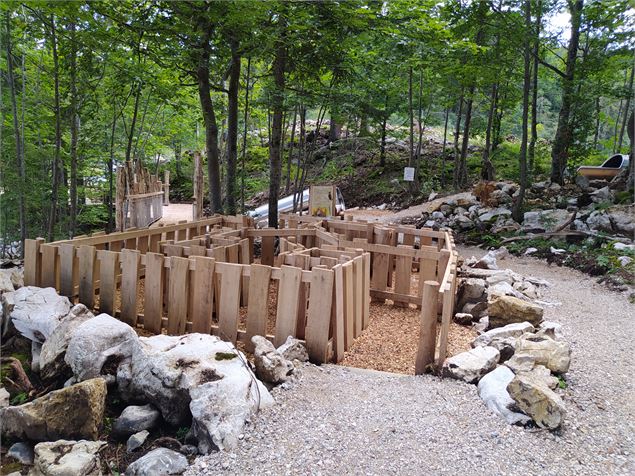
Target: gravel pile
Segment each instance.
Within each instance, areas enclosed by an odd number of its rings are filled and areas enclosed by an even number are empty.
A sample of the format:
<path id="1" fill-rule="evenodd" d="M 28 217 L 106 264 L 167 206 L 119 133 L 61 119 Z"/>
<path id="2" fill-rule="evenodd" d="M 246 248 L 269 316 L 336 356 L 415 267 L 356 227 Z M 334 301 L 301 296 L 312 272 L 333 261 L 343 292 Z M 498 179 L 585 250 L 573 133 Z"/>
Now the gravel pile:
<path id="1" fill-rule="evenodd" d="M 261 412 L 251 426 L 235 453 L 218 453 L 198 458 L 186 474 L 377 474 L 590 475 L 635 475 L 635 407 L 633 369 L 634 325 L 635 308 L 624 295 L 613 293 L 584 275 L 569 269 L 550 267 L 537 260 L 512 258 L 498 263 L 519 273 L 549 280 L 555 286 L 545 291 L 544 300 L 563 304 L 545 309 L 545 319 L 560 322 L 573 348 L 572 366 L 567 378 L 569 386 L 563 395 L 568 412 L 564 427 L 558 433 L 510 426 L 487 409 L 477 395 L 476 386 L 429 376 L 403 376 L 328 365 L 319 368 L 309 365 L 304 368 L 298 381 L 272 392 L 279 405 Z M 468 249 L 463 255 L 479 254 L 480 250 Z"/>

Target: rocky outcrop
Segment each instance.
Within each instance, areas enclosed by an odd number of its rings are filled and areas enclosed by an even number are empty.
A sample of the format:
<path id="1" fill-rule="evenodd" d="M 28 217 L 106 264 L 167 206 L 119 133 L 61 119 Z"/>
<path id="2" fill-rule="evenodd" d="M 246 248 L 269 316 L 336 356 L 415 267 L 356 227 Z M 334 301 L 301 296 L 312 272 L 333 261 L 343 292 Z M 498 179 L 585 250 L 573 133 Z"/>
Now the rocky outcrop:
<path id="1" fill-rule="evenodd" d="M 256 378 L 246 364 L 244 358 L 232 344 L 221 340 L 217 337 L 205 334 L 189 334 L 184 336 L 169 336 L 161 335 L 139 339 L 140 345 L 135 350 L 130 361 L 119 366 L 117 381 L 122 396 L 129 400 L 144 400 L 150 402 L 159 410 L 166 421 L 173 425 L 182 425 L 192 420 L 192 429 L 201 453 L 207 453 L 213 449 L 229 449 L 236 445 L 245 423 L 257 410 L 259 405 L 270 404 L 273 400 L 266 389 Z"/>
<path id="2" fill-rule="evenodd" d="M 517 298 L 512 296 L 497 296 L 488 303 L 488 308 L 489 324 L 491 328 L 504 326 L 511 323 L 525 322 L 525 320 L 536 327 L 543 319 L 543 307 Z"/>
<path id="3" fill-rule="evenodd" d="M 65 388 L 51 392 L 33 401 L 22 405 L 9 407 L 1 410 L 2 434 L 9 437 L 37 441 L 50 441 L 62 438 L 69 438 L 96 439 L 102 424 L 106 397 L 106 385 L 104 379 L 99 378 L 90 380 Z"/>
<path id="4" fill-rule="evenodd" d="M 273 384 L 278 384 L 286 381 L 294 369 L 292 362 L 288 360 L 280 353 L 276 349 L 272 343 L 264 337 L 260 336 L 253 336 L 251 340 L 255 347 L 254 354 L 254 360 L 256 371 L 256 376 L 262 381 Z"/>
<path id="5" fill-rule="evenodd" d="M 20 333 L 30 340 L 41 343 L 48 339 L 61 320 L 70 312 L 71 304 L 66 297 L 58 295 L 54 288 L 41 288 L 29 286 L 21 288 L 13 293 L 12 299 L 13 303 L 10 315 L 13 324 Z"/>
<path id="6" fill-rule="evenodd" d="M 132 327 L 106 314 L 101 314 L 87 320 L 75 329 L 68 344 L 65 357 L 65 361 L 70 367 L 76 379 L 80 381 L 107 374 L 114 375 L 119 364 L 129 360 L 135 349 L 139 348 L 139 339 Z"/>
<path id="7" fill-rule="evenodd" d="M 188 462 L 186 457 L 182 454 L 166 448 L 157 448 L 138 459 L 128 466 L 124 476 L 159 476 L 178 475 L 183 473 L 188 468 Z"/>
<path id="8" fill-rule="evenodd" d="M 113 422 L 112 429 L 113 435 L 119 438 L 126 438 L 135 433 L 145 430 L 151 429 L 158 425 L 160 418 L 160 412 L 150 404 L 141 406 L 130 406 L 126 407 L 118 418 Z"/>
<path id="9" fill-rule="evenodd" d="M 68 476 L 72 475 L 93 476 L 102 476 L 101 466 L 100 451 L 108 444 L 103 441 L 88 441 L 82 440 L 78 441 L 58 440 L 60 441 L 40 443 L 35 446 L 35 456 L 34 465 L 28 474 L 32 476 Z"/>
<path id="10" fill-rule="evenodd" d="M 443 366 L 442 373 L 444 376 L 462 380 L 468 383 L 477 383 L 480 378 L 496 367 L 500 355 L 498 350 L 492 347 L 486 346 L 482 347 L 477 347 L 466 352 L 461 353 L 446 359 Z"/>
<path id="11" fill-rule="evenodd" d="M 478 383 L 478 391 L 479 395 L 489 409 L 506 420 L 510 424 L 526 424 L 531 419 L 526 415 L 519 412 L 516 402 L 512 398 L 506 388 L 514 378 L 514 373 L 508 368 L 504 366 L 499 366 L 494 370 L 485 375 Z"/>
<path id="12" fill-rule="evenodd" d="M 545 335 L 525 334 L 518 339 L 516 346 L 516 352 L 519 356 L 528 355 L 532 357 L 537 365 L 543 365 L 556 374 L 565 374 L 569 369 L 571 358 L 571 350 L 570 346 L 567 342 L 554 340 Z"/>
<path id="13" fill-rule="evenodd" d="M 71 372 L 69 367 L 64 360 L 69 342 L 74 331 L 83 323 L 95 315 L 82 304 L 78 304 L 73 307 L 68 315 L 62 318 L 59 324 L 53 331 L 50 336 L 42 345 L 40 356 L 40 373 L 42 378 L 47 379 L 53 379 L 63 375 L 69 378 Z"/>
<path id="14" fill-rule="evenodd" d="M 540 377 L 528 372 L 523 372 L 516 375 L 512 381 L 507 385 L 507 390 L 522 411 L 532 418 L 537 425 L 542 428 L 555 429 L 559 427 L 563 421 L 566 413 L 564 405 L 560 396 L 550 389 Z"/>

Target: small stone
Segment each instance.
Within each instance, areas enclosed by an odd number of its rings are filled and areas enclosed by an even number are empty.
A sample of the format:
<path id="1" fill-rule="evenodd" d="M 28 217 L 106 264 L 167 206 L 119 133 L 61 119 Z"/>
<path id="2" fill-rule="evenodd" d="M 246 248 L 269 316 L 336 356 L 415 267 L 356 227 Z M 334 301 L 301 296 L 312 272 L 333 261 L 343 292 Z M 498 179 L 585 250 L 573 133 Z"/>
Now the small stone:
<path id="1" fill-rule="evenodd" d="M 535 253 L 539 250 L 538 249 L 533 247 L 530 247 L 525 250 L 524 255 L 530 255 Z"/>
<path id="2" fill-rule="evenodd" d="M 64 440 L 40 443 L 36 445 L 34 450 L 35 454 L 34 466 L 29 473 L 29 476 L 37 476 L 41 475 L 50 476 L 80 475 L 95 476 L 102 474 L 101 469 L 101 460 L 99 454 L 102 449 L 108 444 L 103 441 L 90 441 L 82 440 L 78 441 Z"/>
<path id="3" fill-rule="evenodd" d="M 474 318 L 472 314 L 466 313 L 456 313 L 454 316 L 453 321 L 461 325 L 468 325 L 472 322 Z"/>
<path id="4" fill-rule="evenodd" d="M 7 456 L 15 459 L 24 465 L 33 465 L 34 459 L 34 448 L 30 444 L 23 442 L 19 442 L 12 445 L 7 452 Z"/>
<path id="5" fill-rule="evenodd" d="M 444 363 L 442 372 L 444 376 L 462 380 L 468 383 L 477 383 L 480 378 L 495 368 L 500 356 L 499 351 L 492 347 L 487 346 L 483 347 L 478 347 L 470 350 L 453 356 L 447 359 Z"/>
<path id="6" fill-rule="evenodd" d="M 633 262 L 633 259 L 627 256 L 619 256 L 617 259 L 621 266 L 624 267 L 628 266 L 629 264 Z"/>
<path id="7" fill-rule="evenodd" d="M 510 337 L 516 338 L 521 336 L 526 333 L 534 331 L 534 326 L 528 322 L 522 322 L 520 323 L 513 323 L 505 326 L 492 329 L 478 336 L 472 343 L 472 347 L 485 346 L 489 345 L 495 339 L 502 339 Z"/>
<path id="8" fill-rule="evenodd" d="M 138 433 L 144 430 L 149 430 L 153 428 L 159 423 L 160 413 L 151 403 L 143 406 L 129 406 L 125 408 L 121 414 L 113 423 L 112 431 L 115 436 L 122 438 Z"/>
<path id="9" fill-rule="evenodd" d="M 307 362 L 309 359 L 308 353 L 305 345 L 302 341 L 289 335 L 285 343 L 278 347 L 277 351 L 285 358 L 290 361 L 297 360 L 301 362 Z"/>
<path id="10" fill-rule="evenodd" d="M 181 474 L 188 468 L 188 462 L 186 457 L 181 453 L 165 448 L 158 448 L 143 456 L 129 465 L 125 472 L 125 476 L 152 476 L 175 475 Z"/>
<path id="11" fill-rule="evenodd" d="M 274 384 L 278 384 L 284 382 L 293 371 L 293 364 L 277 351 L 271 342 L 267 339 L 261 336 L 252 336 L 252 342 L 255 346 L 254 355 L 254 361 L 256 369 L 256 375 L 260 380 Z"/>
<path id="12" fill-rule="evenodd" d="M 129 453 L 133 452 L 144 444 L 148 437 L 150 433 L 146 430 L 144 430 L 131 435 L 127 441 L 127 452 Z"/>

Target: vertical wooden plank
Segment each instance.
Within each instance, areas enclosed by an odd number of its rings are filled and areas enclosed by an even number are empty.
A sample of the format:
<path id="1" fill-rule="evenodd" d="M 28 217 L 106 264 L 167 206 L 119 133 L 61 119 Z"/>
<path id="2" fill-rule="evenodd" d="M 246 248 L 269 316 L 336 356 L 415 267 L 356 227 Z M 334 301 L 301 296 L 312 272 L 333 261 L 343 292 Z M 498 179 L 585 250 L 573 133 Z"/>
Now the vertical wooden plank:
<path id="1" fill-rule="evenodd" d="M 122 241 L 118 240 L 114 241 L 109 243 L 109 250 L 112 251 L 117 252 L 121 251 L 122 247 Z"/>
<path id="2" fill-rule="evenodd" d="M 71 243 L 65 243 L 60 245 L 58 251 L 60 258 L 60 294 L 64 295 L 74 302 L 75 286 L 74 278 L 76 274 L 74 269 L 75 259 L 75 246 Z"/>
<path id="3" fill-rule="evenodd" d="M 333 346 L 335 353 L 335 362 L 339 362 L 343 359 L 345 350 L 345 338 L 344 303 L 344 281 L 342 265 L 338 264 L 333 268 L 334 276 L 334 286 L 332 310 Z"/>
<path id="4" fill-rule="evenodd" d="M 320 268 L 313 268 L 312 274 L 306 332 L 306 345 L 310 360 L 315 363 L 323 363 L 327 361 L 328 344 L 331 315 L 332 298 L 334 278 L 334 271 Z"/>
<path id="5" fill-rule="evenodd" d="M 298 301 L 301 281 L 302 271 L 300 268 L 283 265 L 281 268 L 281 277 L 278 287 L 278 294 L 274 345 L 277 347 L 283 344 L 290 335 L 296 338 Z"/>
<path id="6" fill-rule="evenodd" d="M 305 335 L 307 306 L 308 300 L 308 284 L 301 281 L 298 295 L 297 306 L 296 331 L 296 337 L 299 339 L 304 339 Z M 310 270 L 310 257 L 306 255 L 293 255 L 289 257 L 291 265 L 303 270 Z"/>
<path id="7" fill-rule="evenodd" d="M 238 264 L 239 262 L 239 248 L 240 248 L 239 244 L 235 244 L 231 245 L 228 245 L 226 249 L 227 255 L 227 260 L 229 263 L 233 263 Z"/>
<path id="8" fill-rule="evenodd" d="M 354 287 L 354 310 L 355 317 L 354 334 L 356 338 L 362 333 L 363 327 L 363 259 L 360 255 L 353 259 Z"/>
<path id="9" fill-rule="evenodd" d="M 240 263 L 247 265 L 251 264 L 250 245 L 249 240 L 245 238 L 239 242 L 240 248 Z M 242 292 L 241 301 L 243 306 L 248 306 L 249 298 L 249 276 L 242 276 L 242 286 L 241 288 Z"/>
<path id="10" fill-rule="evenodd" d="M 77 254 L 79 259 L 79 301 L 90 309 L 94 307 L 95 276 L 94 267 L 95 263 L 96 251 L 94 247 L 85 245 L 81 245 L 77 250 Z"/>
<path id="11" fill-rule="evenodd" d="M 272 267 L 274 263 L 274 241 L 275 237 L 271 236 L 263 236 L 261 243 L 261 264 L 267 265 Z"/>
<path id="12" fill-rule="evenodd" d="M 353 264 L 352 262 L 347 262 L 342 265 L 344 284 L 344 296 L 345 334 L 344 338 L 345 340 L 345 349 L 347 350 L 352 346 L 355 337 L 354 330 L 354 318 L 355 314 L 354 309 L 354 287 Z"/>
<path id="13" fill-rule="evenodd" d="M 408 256 L 396 256 L 395 283 L 395 293 L 410 295 L 412 267 L 412 262 L 413 258 Z M 395 301 L 394 304 L 397 307 L 408 307 L 408 303 Z M 410 246 L 400 245 L 399 248 L 411 248 Z"/>
<path id="14" fill-rule="evenodd" d="M 134 327 L 137 323 L 137 306 L 138 284 L 140 258 L 140 254 L 137 250 L 127 249 L 123 249 L 120 256 L 122 276 L 121 277 L 121 309 L 120 316 L 122 321 Z"/>
<path id="15" fill-rule="evenodd" d="M 40 247 L 42 258 L 41 287 L 53 287 L 57 289 L 56 268 L 57 254 L 58 250 L 56 246 L 48 244 L 42 244 Z"/>
<path id="16" fill-rule="evenodd" d="M 24 280 L 26 286 L 41 286 L 41 274 L 42 262 L 41 258 L 40 247 L 44 242 L 44 238 L 37 238 L 36 240 L 30 239 L 25 240 L 25 257 Z"/>
<path id="17" fill-rule="evenodd" d="M 218 319 L 219 321 L 219 337 L 224 340 L 229 340 L 235 344 L 237 335 L 240 303 L 240 293 L 242 269 L 242 265 L 226 263 L 216 263 L 216 270 L 221 273 L 220 280 L 220 288 L 219 311 Z"/>
<path id="18" fill-rule="evenodd" d="M 269 290 L 272 268 L 268 266 L 257 264 L 250 264 L 249 291 L 249 302 L 252 303 L 248 308 L 247 315 L 247 323 L 246 327 L 247 339 L 245 345 L 248 351 L 253 352 L 253 345 L 250 339 L 255 335 L 265 336 L 267 329 Z"/>
<path id="19" fill-rule="evenodd" d="M 168 283 L 168 322 L 167 331 L 169 335 L 181 335 L 185 333 L 188 305 L 188 300 L 189 294 L 188 290 L 189 284 L 189 259 L 175 256 L 170 258 L 169 276 Z"/>
<path id="20" fill-rule="evenodd" d="M 199 245 L 190 245 L 190 251 L 189 255 L 190 257 L 199 256 L 205 256 L 206 254 L 207 249 L 203 246 Z"/>
<path id="21" fill-rule="evenodd" d="M 187 239 L 187 228 L 183 228 L 176 231 L 176 241 L 182 241 Z M 181 220 L 177 223 L 181 225 L 187 223 L 187 220 Z"/>
<path id="22" fill-rule="evenodd" d="M 137 248 L 137 239 L 136 237 L 134 238 L 129 238 L 125 240 L 125 249 L 132 250 L 136 250 Z"/>
<path id="23" fill-rule="evenodd" d="M 146 254 L 148 250 L 149 244 L 149 237 L 146 235 L 142 236 L 139 236 L 137 242 L 137 248 L 142 254 Z"/>
<path id="24" fill-rule="evenodd" d="M 415 374 L 420 375 L 424 373 L 428 370 L 429 365 L 433 363 L 435 358 L 436 331 L 437 315 L 437 295 L 439 287 L 439 283 L 435 281 L 425 281 L 423 288 L 423 296 L 420 322 L 419 339 L 418 348 L 415 365 Z"/>
<path id="25" fill-rule="evenodd" d="M 100 263 L 99 308 L 100 312 L 115 316 L 115 300 L 117 284 L 117 277 L 119 269 L 119 253 L 101 250 L 96 253 Z"/>
<path id="26" fill-rule="evenodd" d="M 149 251 L 155 253 L 159 252 L 159 243 L 161 240 L 161 233 L 155 233 L 151 235 L 150 234 Z"/>
<path id="27" fill-rule="evenodd" d="M 375 253 L 372 260 L 373 264 L 371 280 L 371 289 L 385 292 L 388 276 L 389 255 L 384 253 Z M 373 299 L 383 303 L 384 299 Z"/>
<path id="28" fill-rule="evenodd" d="M 165 271 L 164 268 L 164 256 L 160 253 L 146 253 L 145 283 L 144 284 L 144 329 L 156 334 L 161 334 L 163 307 L 164 283 L 163 275 Z"/>
<path id="29" fill-rule="evenodd" d="M 370 278 L 371 256 L 372 255 L 368 252 L 362 254 L 363 258 L 364 281 L 363 290 L 363 329 L 366 329 L 368 327 L 370 316 Z"/>
<path id="30" fill-rule="evenodd" d="M 195 269 L 193 273 L 192 314 L 191 318 L 192 324 L 192 332 L 197 332 L 209 334 L 211 330 L 213 308 L 214 286 L 214 275 L 215 259 L 201 256 L 195 256 L 193 260 L 195 264 Z"/>
<path id="31" fill-rule="evenodd" d="M 442 321 L 439 336 L 439 344 L 438 346 L 439 350 L 437 358 L 437 368 L 441 369 L 447 353 L 447 348 L 449 329 L 452 316 L 453 289 L 450 285 L 443 293 L 443 298 Z"/>

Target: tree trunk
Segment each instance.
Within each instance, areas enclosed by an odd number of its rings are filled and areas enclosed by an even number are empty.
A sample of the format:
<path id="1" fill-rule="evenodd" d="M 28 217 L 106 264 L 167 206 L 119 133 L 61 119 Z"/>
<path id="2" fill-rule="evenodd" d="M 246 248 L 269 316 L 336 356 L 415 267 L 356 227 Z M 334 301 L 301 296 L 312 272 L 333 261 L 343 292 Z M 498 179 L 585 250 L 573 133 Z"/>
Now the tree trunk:
<path id="1" fill-rule="evenodd" d="M 292 164 L 295 135 L 297 124 L 297 114 L 298 106 L 296 105 L 293 112 L 293 119 L 292 128 L 289 146 L 289 151 L 287 159 L 287 171 L 286 176 L 285 195 L 289 195 L 291 184 L 291 170 Z"/>
<path id="2" fill-rule="evenodd" d="M 412 167 L 414 156 L 414 122 L 413 99 L 413 86 L 412 82 L 413 78 L 413 69 L 414 68 L 410 67 L 408 77 L 408 100 L 409 122 L 409 154 L 408 167 Z"/>
<path id="3" fill-rule="evenodd" d="M 595 102 L 595 116 L 596 120 L 594 130 L 593 149 L 597 150 L 598 140 L 599 140 L 600 124 L 601 103 L 600 101 L 601 97 L 597 95 Z"/>
<path id="4" fill-rule="evenodd" d="M 416 158 L 417 168 L 415 176 L 415 180 L 414 185 L 418 188 L 419 181 L 420 177 L 422 146 L 424 128 L 423 123 L 422 95 L 423 93 L 423 69 L 420 69 L 419 73 L 418 100 L 418 136 L 416 152 Z M 430 163 L 428 163 L 428 171 L 430 171 Z"/>
<path id="5" fill-rule="evenodd" d="M 531 109 L 531 136 L 528 148 L 528 160 L 529 164 L 528 171 L 529 175 L 533 176 L 535 169 L 535 149 L 538 137 L 537 128 L 537 119 L 538 111 L 537 107 L 538 89 L 538 76 L 540 37 L 542 10 L 542 5 L 540 0 L 536 1 L 536 20 L 534 30 L 533 59 L 532 82 L 531 86 L 532 90 Z"/>
<path id="6" fill-rule="evenodd" d="M 633 83 L 634 79 L 635 67 L 630 69 L 631 71 L 628 88 L 628 95 L 626 99 L 625 113 L 623 119 L 622 125 L 621 127 L 617 149 L 618 153 L 621 152 L 623 142 L 624 134 L 629 116 L 631 100 L 633 93 Z"/>
<path id="7" fill-rule="evenodd" d="M 268 213 L 268 223 L 269 227 L 278 228 L 278 202 L 281 177 L 281 143 L 284 108 L 285 75 L 286 59 L 285 30 L 285 22 L 282 15 L 279 20 L 281 26 L 277 40 L 275 55 L 273 63 L 273 72 L 275 88 L 272 99 L 272 121 L 269 151 L 270 175 Z"/>
<path id="8" fill-rule="evenodd" d="M 459 138 L 461 129 L 461 125 L 463 109 L 464 97 L 463 98 L 463 91 L 459 99 L 459 103 L 455 126 L 454 137 L 454 142 L 453 146 L 454 152 L 454 160 L 453 183 L 453 187 L 458 190 L 458 169 L 460 165 L 460 161 Z"/>
<path id="9" fill-rule="evenodd" d="M 76 27 L 75 23 L 70 23 L 71 38 L 70 77 L 70 139 L 70 159 L 71 163 L 70 178 L 70 238 L 74 237 L 76 233 L 77 219 L 77 205 L 78 201 L 77 196 L 78 174 L 78 144 L 79 120 L 77 106 L 77 48 L 75 35 Z"/>
<path id="10" fill-rule="evenodd" d="M 340 139 L 341 133 L 341 126 L 336 119 L 335 114 L 331 113 L 330 119 L 329 132 L 329 142 L 334 142 Z"/>
<path id="11" fill-rule="evenodd" d="M 52 185 L 51 202 L 48 225 L 47 238 L 49 242 L 54 240 L 54 234 L 57 217 L 57 211 L 60 177 L 61 157 L 61 114 L 59 84 L 59 62 L 56 29 L 55 19 L 52 15 L 50 20 L 51 28 L 51 40 L 53 60 L 54 92 L 55 137 L 55 145 L 52 170 Z"/>
<path id="12" fill-rule="evenodd" d="M 6 10 L 5 16 L 7 37 L 5 42 L 5 46 L 7 55 L 7 81 L 11 100 L 13 129 L 14 129 L 17 168 L 19 179 L 18 189 L 19 209 L 19 220 L 21 247 L 21 256 L 24 257 L 24 244 L 26 237 L 25 189 L 26 184 L 25 161 L 23 143 L 21 132 L 18 122 L 18 114 L 14 73 L 13 54 L 11 40 L 10 11 Z"/>
<path id="13" fill-rule="evenodd" d="M 490 158 L 492 128 L 496 111 L 496 99 L 498 92 L 498 83 L 494 83 L 492 86 L 492 90 L 490 98 L 491 101 L 488 116 L 488 120 L 486 130 L 485 144 L 482 157 L 482 162 L 481 177 L 483 180 L 490 181 L 494 180 L 494 168 Z"/>
<path id="14" fill-rule="evenodd" d="M 238 148 L 237 143 L 238 139 L 239 87 L 241 61 L 241 57 L 238 50 L 238 41 L 231 40 L 231 63 L 229 79 L 228 97 L 227 142 L 227 169 L 226 180 L 227 212 L 230 216 L 236 214 L 236 175 Z"/>
<path id="15" fill-rule="evenodd" d="M 209 65 L 210 53 L 211 48 L 209 42 L 211 34 L 207 29 L 203 36 L 202 42 L 200 46 L 200 55 L 196 73 L 199 97 L 203 117 L 205 126 L 209 191 L 209 196 L 210 206 L 212 214 L 222 212 L 219 158 L 218 139 L 218 128 L 213 103 L 211 98 Z"/>
<path id="16" fill-rule="evenodd" d="M 251 57 L 249 57 L 247 64 L 247 71 L 245 93 L 244 125 L 243 136 L 243 143 L 241 157 L 241 213 L 245 214 L 245 164 L 247 145 L 248 119 L 249 105 L 250 80 L 251 64 Z"/>
<path id="17" fill-rule="evenodd" d="M 529 35 L 526 33 L 524 43 L 524 74 L 523 91 L 522 114 L 522 132 L 520 152 L 519 156 L 520 178 L 519 191 L 512 208 L 512 215 L 515 221 L 521 223 L 523 216 L 523 205 L 528 176 L 527 171 L 528 120 L 529 108 L 529 94 L 531 86 L 530 55 L 531 57 Z M 525 0 L 524 8 L 525 12 L 525 24 L 526 32 L 529 32 L 531 28 L 531 15 L 530 0 Z"/>
<path id="18" fill-rule="evenodd" d="M 442 151 L 442 155 L 441 178 L 441 186 L 445 188 L 446 182 L 445 178 L 446 164 L 446 151 L 447 137 L 449 114 L 450 108 L 446 108 L 445 111 L 444 127 L 444 131 Z"/>
<path id="19" fill-rule="evenodd" d="M 114 149 L 115 139 L 116 123 L 118 115 L 114 103 L 113 106 L 113 116 L 111 128 L 110 146 L 110 150 L 108 162 L 109 199 L 108 230 L 108 233 L 114 232 L 115 227 L 113 211 L 114 213 Z"/>
<path id="20" fill-rule="evenodd" d="M 581 15 L 583 7 L 583 0 L 570 0 L 569 7 L 571 18 L 571 34 L 568 47 L 566 69 L 563 79 L 563 86 L 562 103 L 559 115 L 557 128 L 552 149 L 551 181 L 558 184 L 563 185 L 568 156 L 568 150 L 572 140 L 572 134 L 570 120 L 571 108 L 574 101 L 574 77 L 578 46 L 579 46 Z"/>
<path id="21" fill-rule="evenodd" d="M 456 184 L 455 187 L 460 189 L 465 187 L 467 183 L 467 173 L 466 162 L 469 140 L 469 134 L 471 122 L 473 99 L 475 88 L 474 84 L 470 88 L 468 95 L 468 99 L 466 103 L 465 121 L 462 140 L 460 157 L 458 167 L 455 167 L 455 173 L 457 173 L 455 180 Z"/>

